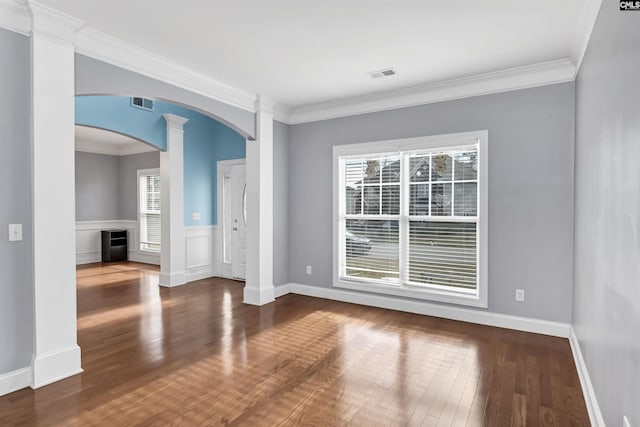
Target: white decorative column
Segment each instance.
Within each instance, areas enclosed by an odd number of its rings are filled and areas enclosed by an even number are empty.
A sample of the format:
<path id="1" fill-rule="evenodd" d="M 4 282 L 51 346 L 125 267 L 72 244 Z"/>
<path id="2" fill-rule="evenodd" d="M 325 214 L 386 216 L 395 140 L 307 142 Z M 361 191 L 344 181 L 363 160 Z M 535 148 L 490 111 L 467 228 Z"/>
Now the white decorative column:
<path id="1" fill-rule="evenodd" d="M 273 268 L 273 102 L 260 96 L 256 103 L 257 137 L 255 141 L 247 141 L 246 152 L 247 212 L 247 237 L 246 282 L 244 290 L 244 303 L 256 305 L 263 305 L 274 301 Z"/>
<path id="2" fill-rule="evenodd" d="M 81 372 L 81 352 L 77 342 L 76 307 L 75 237 L 75 209 L 74 96 L 75 92 L 74 55 L 75 32 L 83 23 L 35 2 L 30 2 L 33 18 L 33 29 L 31 38 L 32 118 L 33 217 L 34 351 L 32 363 L 32 387 L 37 388 Z"/>
<path id="3" fill-rule="evenodd" d="M 164 114 L 163 116 L 167 124 L 167 150 L 160 153 L 160 180 L 161 202 L 161 258 L 160 285 L 170 287 L 186 284 L 186 261 L 184 227 L 184 197 L 183 146 L 183 126 L 189 119 L 170 114 Z"/>

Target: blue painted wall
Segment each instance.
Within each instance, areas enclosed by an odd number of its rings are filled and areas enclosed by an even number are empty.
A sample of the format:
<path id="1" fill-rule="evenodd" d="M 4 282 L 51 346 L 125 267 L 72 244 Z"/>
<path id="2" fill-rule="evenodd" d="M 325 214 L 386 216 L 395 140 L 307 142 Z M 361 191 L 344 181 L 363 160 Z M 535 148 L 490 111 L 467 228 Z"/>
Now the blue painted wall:
<path id="1" fill-rule="evenodd" d="M 154 111 L 147 111 L 131 106 L 130 97 L 108 96 L 77 96 L 76 101 L 76 124 L 101 128 L 124 134 L 144 141 L 166 151 L 166 123 L 161 114 L 170 113 L 190 119 L 184 126 L 184 206 L 185 226 L 213 225 L 217 224 L 217 161 L 242 158 L 246 156 L 244 138 L 232 129 L 203 114 L 165 102 L 154 101 Z M 200 220 L 192 221 L 193 212 L 200 212 Z"/>

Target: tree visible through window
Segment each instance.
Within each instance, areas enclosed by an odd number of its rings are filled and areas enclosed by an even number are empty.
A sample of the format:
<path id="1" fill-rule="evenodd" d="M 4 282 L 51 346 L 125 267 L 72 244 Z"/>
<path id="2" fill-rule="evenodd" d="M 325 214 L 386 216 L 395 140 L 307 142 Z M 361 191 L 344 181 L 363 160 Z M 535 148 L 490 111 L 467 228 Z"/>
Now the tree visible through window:
<path id="1" fill-rule="evenodd" d="M 140 240 L 140 249 L 144 251 L 160 251 L 161 247 L 160 201 L 160 176 L 158 170 L 141 170 L 138 175 L 139 177 L 139 186 Z"/>

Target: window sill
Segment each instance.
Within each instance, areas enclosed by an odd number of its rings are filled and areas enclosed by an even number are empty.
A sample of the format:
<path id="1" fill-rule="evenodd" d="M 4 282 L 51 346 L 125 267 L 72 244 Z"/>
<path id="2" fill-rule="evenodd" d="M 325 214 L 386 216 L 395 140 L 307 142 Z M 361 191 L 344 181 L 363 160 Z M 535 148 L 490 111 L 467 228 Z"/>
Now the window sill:
<path id="1" fill-rule="evenodd" d="M 488 304 L 486 300 L 481 299 L 478 293 L 460 292 L 443 290 L 431 288 L 420 288 L 408 286 L 385 285 L 385 284 L 368 281 L 349 280 L 342 278 L 334 280 L 334 287 L 373 293 L 417 299 L 429 301 L 440 302 L 474 307 L 487 308 Z"/>

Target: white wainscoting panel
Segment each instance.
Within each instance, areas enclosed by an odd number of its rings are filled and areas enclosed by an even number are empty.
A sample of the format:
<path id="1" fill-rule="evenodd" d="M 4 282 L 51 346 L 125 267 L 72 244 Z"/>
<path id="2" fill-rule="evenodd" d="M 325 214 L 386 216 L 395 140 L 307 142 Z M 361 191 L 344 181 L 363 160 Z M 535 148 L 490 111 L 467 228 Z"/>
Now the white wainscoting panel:
<path id="1" fill-rule="evenodd" d="M 187 282 L 220 275 L 219 268 L 217 236 L 217 226 L 212 225 L 210 226 L 197 226 L 185 227 L 186 270 Z"/>
<path id="2" fill-rule="evenodd" d="M 76 223 L 76 265 L 98 262 L 101 262 L 101 230 L 112 229 L 128 229 L 129 260 L 143 263 L 160 265 L 160 255 L 148 252 L 138 251 L 137 222 L 128 220 L 110 220 L 108 221 L 80 221 Z M 185 227 L 186 273 L 187 282 L 220 275 L 220 265 L 221 261 L 219 257 L 218 230 L 216 225 L 210 226 L 199 226 Z"/>
<path id="3" fill-rule="evenodd" d="M 76 265 L 98 262 L 101 262 L 101 230 L 112 229 L 126 229 L 128 232 L 128 260 L 155 265 L 160 265 L 160 254 L 138 251 L 137 221 L 127 220 L 104 220 L 102 221 L 80 221 L 76 222 Z"/>

